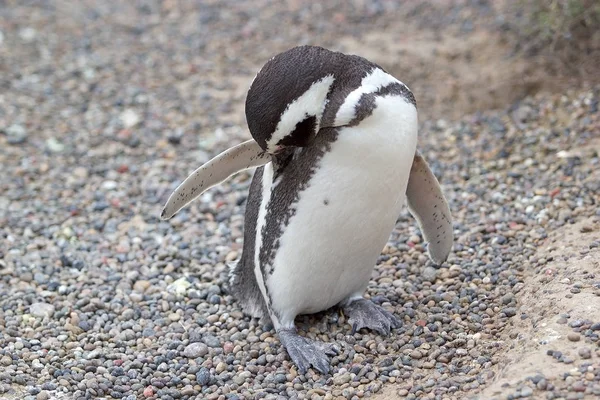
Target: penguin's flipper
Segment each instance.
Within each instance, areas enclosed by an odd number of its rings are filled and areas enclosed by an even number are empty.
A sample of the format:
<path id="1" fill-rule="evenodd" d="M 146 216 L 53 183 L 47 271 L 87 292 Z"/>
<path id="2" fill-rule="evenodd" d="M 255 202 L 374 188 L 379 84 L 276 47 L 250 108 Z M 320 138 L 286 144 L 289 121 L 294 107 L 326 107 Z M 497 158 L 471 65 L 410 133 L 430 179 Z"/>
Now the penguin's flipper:
<path id="1" fill-rule="evenodd" d="M 248 140 L 225 151 L 215 157 L 197 169 L 186 178 L 175 190 L 169 198 L 161 213 L 161 219 L 165 220 L 170 218 L 181 209 L 199 196 L 208 189 L 222 182 L 232 175 L 238 172 L 265 164 L 271 160 L 271 156 L 267 153 L 253 140 Z"/>
<path id="2" fill-rule="evenodd" d="M 439 265 L 446 260 L 453 246 L 453 231 L 450 210 L 439 183 L 421 154 L 417 151 L 414 158 L 407 187 L 407 199 L 410 212 L 415 217 L 428 244 L 428 250 L 431 260 Z"/>

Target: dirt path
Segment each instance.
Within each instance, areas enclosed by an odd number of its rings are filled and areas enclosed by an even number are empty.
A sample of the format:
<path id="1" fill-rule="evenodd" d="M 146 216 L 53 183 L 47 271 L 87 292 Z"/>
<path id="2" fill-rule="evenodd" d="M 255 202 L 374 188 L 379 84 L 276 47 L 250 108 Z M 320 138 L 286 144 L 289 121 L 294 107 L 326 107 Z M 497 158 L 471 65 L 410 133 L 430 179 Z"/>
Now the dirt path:
<path id="1" fill-rule="evenodd" d="M 600 321 L 600 290 L 592 285 L 600 270 L 600 251 L 590 251 L 590 242 L 600 240 L 600 218 L 594 217 L 565 227 L 552 233 L 545 246 L 537 253 L 536 258 L 549 260 L 545 267 L 531 272 L 518 299 L 520 314 L 528 317 L 513 319 L 512 326 L 505 331 L 502 345 L 505 349 L 496 370 L 497 376 L 496 381 L 482 392 L 480 398 L 504 398 L 508 394 L 523 390 L 526 386 L 532 389 L 537 387 L 525 377 L 543 376 L 546 384 L 542 383 L 539 388 L 552 384 L 559 390 L 573 389 L 581 379 L 594 380 L 593 370 L 600 367 L 600 355 L 595 345 L 586 340 L 585 336 L 575 332 L 571 326 L 576 325 L 575 321 Z M 549 351 L 560 352 L 567 363 L 547 354 Z M 589 393 L 589 398 L 598 398 Z"/>

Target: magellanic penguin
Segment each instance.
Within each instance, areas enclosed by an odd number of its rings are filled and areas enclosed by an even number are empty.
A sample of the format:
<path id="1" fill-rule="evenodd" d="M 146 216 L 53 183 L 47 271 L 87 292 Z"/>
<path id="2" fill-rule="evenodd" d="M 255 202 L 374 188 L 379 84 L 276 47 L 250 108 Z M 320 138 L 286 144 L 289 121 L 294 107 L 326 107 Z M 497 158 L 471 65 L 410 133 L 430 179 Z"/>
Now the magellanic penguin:
<path id="1" fill-rule="evenodd" d="M 427 242 L 430 257 L 437 265 L 445 261 L 452 247 L 453 233 L 449 208 L 436 178 L 417 149 L 417 112 L 415 98 L 407 86 L 370 61 L 355 55 L 348 55 L 313 46 L 300 46 L 277 55 L 267 62 L 254 79 L 247 95 L 245 113 L 252 139 L 222 153 L 192 173 L 169 198 L 161 217 L 166 220 L 203 192 L 241 170 L 258 166 L 251 184 L 246 208 L 243 251 L 239 261 L 231 270 L 230 287 L 245 311 L 255 317 L 269 316 L 290 357 L 303 374 L 311 366 L 323 373 L 329 372 L 328 354 L 334 354 L 335 346 L 301 336 L 297 333 L 294 322 L 296 315 L 315 313 L 337 305 L 342 308 L 354 330 L 367 327 L 385 335 L 401 324 L 392 314 L 363 297 L 378 256 L 385 245 L 405 203 L 417 221 Z"/>

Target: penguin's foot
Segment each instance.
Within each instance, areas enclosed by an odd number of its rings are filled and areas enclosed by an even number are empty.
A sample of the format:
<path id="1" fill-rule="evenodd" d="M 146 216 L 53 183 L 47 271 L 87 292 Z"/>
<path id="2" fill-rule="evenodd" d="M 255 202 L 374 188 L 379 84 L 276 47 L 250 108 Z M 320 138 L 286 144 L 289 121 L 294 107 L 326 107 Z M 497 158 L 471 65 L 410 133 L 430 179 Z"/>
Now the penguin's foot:
<path id="1" fill-rule="evenodd" d="M 393 314 L 385 310 L 379 306 L 368 300 L 361 298 L 352 301 L 343 307 L 344 314 L 349 317 L 348 321 L 352 326 L 352 334 L 362 328 L 367 328 L 375 331 L 383 335 L 388 335 L 392 329 L 401 327 L 401 321 L 396 318 Z"/>
<path id="2" fill-rule="evenodd" d="M 278 333 L 282 344 L 286 349 L 291 359 L 297 366 L 301 374 L 305 374 L 311 365 L 322 374 L 328 373 L 330 369 L 329 359 L 326 355 L 334 355 L 338 354 L 336 347 L 332 344 L 312 340 L 308 338 L 298 335 L 296 328 L 290 329 L 279 329 Z"/>

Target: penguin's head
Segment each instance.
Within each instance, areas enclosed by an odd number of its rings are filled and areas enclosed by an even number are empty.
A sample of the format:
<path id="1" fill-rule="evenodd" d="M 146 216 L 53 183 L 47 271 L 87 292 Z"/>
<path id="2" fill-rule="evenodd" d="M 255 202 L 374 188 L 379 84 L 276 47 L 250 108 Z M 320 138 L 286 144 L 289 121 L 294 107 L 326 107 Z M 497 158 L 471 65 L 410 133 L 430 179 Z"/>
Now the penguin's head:
<path id="1" fill-rule="evenodd" d="M 308 146 L 316 136 L 322 125 L 322 118 L 334 80 L 334 76 L 327 64 L 327 57 L 331 52 L 323 48 L 307 46 L 293 48 L 270 59 L 256 76 L 248 92 L 245 109 L 248 126 L 253 137 L 260 147 L 269 153 L 274 154 L 286 148 Z"/>

